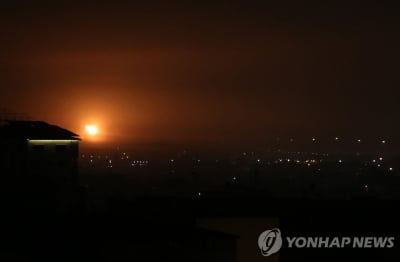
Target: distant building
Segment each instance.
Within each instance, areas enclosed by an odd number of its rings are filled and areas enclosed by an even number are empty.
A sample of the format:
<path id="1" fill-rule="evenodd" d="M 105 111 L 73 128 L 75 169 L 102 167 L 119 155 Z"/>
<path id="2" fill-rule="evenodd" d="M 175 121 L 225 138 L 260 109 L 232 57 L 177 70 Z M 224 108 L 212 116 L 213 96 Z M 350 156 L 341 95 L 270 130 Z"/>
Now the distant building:
<path id="1" fill-rule="evenodd" d="M 20 177 L 30 178 L 39 177 L 45 177 L 47 181 L 57 184 L 73 185 L 77 185 L 78 165 L 77 167 L 79 137 L 75 133 L 54 125 L 39 121 L 4 120 L 0 122 L 0 171 L 3 181 L 6 177 L 20 181 L 24 181 Z"/>

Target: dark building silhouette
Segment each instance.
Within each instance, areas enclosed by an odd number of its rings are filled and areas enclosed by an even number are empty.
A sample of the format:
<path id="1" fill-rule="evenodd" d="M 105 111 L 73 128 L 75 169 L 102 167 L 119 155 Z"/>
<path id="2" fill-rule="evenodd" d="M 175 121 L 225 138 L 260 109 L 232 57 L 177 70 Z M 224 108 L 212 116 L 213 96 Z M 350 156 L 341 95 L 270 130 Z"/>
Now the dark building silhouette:
<path id="1" fill-rule="evenodd" d="M 1 192 L 14 192 L 19 196 L 27 194 L 29 197 L 41 195 L 41 200 L 35 202 L 40 203 L 48 203 L 52 201 L 51 206 L 55 206 L 60 205 L 60 202 L 70 201 L 71 196 L 78 186 L 78 153 L 80 140 L 77 134 L 57 126 L 40 121 L 4 120 L 0 122 L 0 170 L 2 185 Z"/>

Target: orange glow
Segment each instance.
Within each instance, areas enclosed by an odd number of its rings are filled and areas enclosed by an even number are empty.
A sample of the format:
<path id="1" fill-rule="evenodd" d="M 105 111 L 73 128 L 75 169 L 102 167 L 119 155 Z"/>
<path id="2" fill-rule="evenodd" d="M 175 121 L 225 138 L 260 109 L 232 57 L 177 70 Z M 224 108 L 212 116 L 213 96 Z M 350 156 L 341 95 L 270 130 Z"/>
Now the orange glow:
<path id="1" fill-rule="evenodd" d="M 94 125 L 87 125 L 85 126 L 85 130 L 89 135 L 93 136 L 97 134 L 98 132 L 98 128 Z"/>

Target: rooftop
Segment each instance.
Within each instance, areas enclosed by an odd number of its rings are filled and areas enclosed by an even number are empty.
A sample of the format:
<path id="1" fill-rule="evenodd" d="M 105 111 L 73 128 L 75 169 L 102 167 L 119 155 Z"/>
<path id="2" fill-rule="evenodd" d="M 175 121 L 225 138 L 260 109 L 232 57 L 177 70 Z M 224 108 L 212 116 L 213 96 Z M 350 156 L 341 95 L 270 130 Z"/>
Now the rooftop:
<path id="1" fill-rule="evenodd" d="M 32 139 L 65 140 L 80 140 L 79 135 L 72 132 L 68 130 L 55 125 L 52 125 L 42 121 L 33 121 L 11 120 L 5 120 L 0 123 L 0 138 L 11 139 L 11 138 Z"/>

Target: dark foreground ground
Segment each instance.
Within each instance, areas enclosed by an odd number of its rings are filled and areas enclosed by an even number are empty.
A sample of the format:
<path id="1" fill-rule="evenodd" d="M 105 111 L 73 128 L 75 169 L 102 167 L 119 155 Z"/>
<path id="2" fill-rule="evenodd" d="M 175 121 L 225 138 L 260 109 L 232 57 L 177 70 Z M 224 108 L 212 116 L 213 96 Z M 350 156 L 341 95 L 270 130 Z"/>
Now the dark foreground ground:
<path id="1" fill-rule="evenodd" d="M 214 196 L 201 198 L 157 197 L 110 198 L 106 209 L 99 211 L 91 211 L 79 204 L 67 212 L 54 211 L 50 195 L 15 195 L 8 193 L 2 193 L 2 207 L 0 233 L 1 244 L 0 253 L 1 261 L 144 261 L 337 261 L 341 260 L 374 261 L 400 261 L 400 228 L 399 201 L 379 200 L 369 198 L 339 201 L 329 200 L 312 200 L 276 199 L 260 196 L 223 198 Z M 290 249 L 284 246 L 278 253 L 269 257 L 262 257 L 256 243 L 258 236 L 262 231 L 278 226 L 284 236 L 352 236 L 395 237 L 395 248 L 367 249 Z"/>

